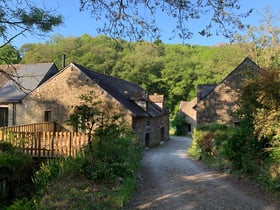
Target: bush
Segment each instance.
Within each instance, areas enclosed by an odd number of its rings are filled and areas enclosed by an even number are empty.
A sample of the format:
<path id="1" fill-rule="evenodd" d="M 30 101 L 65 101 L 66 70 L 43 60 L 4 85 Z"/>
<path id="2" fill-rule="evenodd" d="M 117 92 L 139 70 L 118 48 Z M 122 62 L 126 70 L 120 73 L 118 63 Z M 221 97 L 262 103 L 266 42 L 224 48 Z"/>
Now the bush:
<path id="1" fill-rule="evenodd" d="M 280 190 L 280 144 L 268 139 L 258 139 L 254 136 L 250 126 L 246 122 L 240 127 L 229 127 L 222 125 L 217 125 L 213 124 L 200 126 L 195 129 L 193 136 L 193 141 L 188 153 L 196 159 L 203 159 L 207 162 L 222 169 L 230 168 L 236 172 L 253 176 L 262 182 L 271 189 L 275 191 Z M 275 142 L 272 144 L 269 142 Z"/>
<path id="2" fill-rule="evenodd" d="M 25 154 L 15 148 L 9 143 L 1 142 L 0 145 L 0 180 L 5 183 L 6 187 L 0 188 L 0 201 L 9 201 L 13 199 L 20 198 L 30 195 L 33 189 L 32 185 L 33 169 L 33 161 L 31 156 Z"/>
<path id="3" fill-rule="evenodd" d="M 216 157 L 219 155 L 224 153 L 224 147 L 225 143 L 227 140 L 231 131 L 230 128 L 224 125 L 212 124 L 208 124 L 210 125 L 205 125 L 197 127 L 194 131 L 193 136 L 193 141 L 192 145 L 189 150 L 189 152 L 194 158 L 199 159 L 209 157 Z"/>
<path id="4" fill-rule="evenodd" d="M 184 115 L 178 113 L 175 117 L 171 123 L 172 126 L 175 127 L 175 135 L 182 136 L 182 135 L 186 135 L 186 120 Z"/>
<path id="5" fill-rule="evenodd" d="M 61 160 L 55 160 L 50 159 L 45 162 L 42 163 L 39 170 L 36 172 L 34 180 L 33 180 L 35 188 L 37 194 L 43 194 L 47 189 L 50 182 L 54 180 L 58 177 L 59 173 L 60 170 L 63 165 L 64 161 L 63 159 Z"/>
<path id="6" fill-rule="evenodd" d="M 248 130 L 240 127 L 231 127 L 224 125 L 212 124 L 200 126 L 195 129 L 193 137 L 193 142 L 189 152 L 194 158 L 199 159 L 214 159 L 219 162 L 218 165 L 223 168 L 227 168 L 230 167 L 234 170 L 246 173 L 254 174 L 258 169 L 258 163 L 261 157 L 259 156 L 263 155 L 262 150 L 262 143 L 252 136 Z"/>
<path id="7" fill-rule="evenodd" d="M 250 174 L 254 174 L 258 172 L 259 163 L 257 163 L 261 160 L 262 150 L 261 143 L 253 136 L 247 133 L 247 131 L 241 128 L 237 128 L 229 139 L 225 147 L 225 151 L 224 155 L 232 164 L 233 169 L 238 170 L 244 173 Z"/>
<path id="8" fill-rule="evenodd" d="M 137 171 L 139 167 L 139 161 L 141 157 L 141 148 L 139 144 L 136 140 L 134 134 L 130 130 L 123 128 L 121 129 L 113 126 L 103 129 L 95 134 L 93 142 L 93 150 L 91 151 L 86 147 L 85 154 L 86 156 L 83 165 L 83 169 L 86 175 L 94 179 L 101 179 L 110 180 L 118 178 L 123 178 L 129 176 L 134 176 Z"/>

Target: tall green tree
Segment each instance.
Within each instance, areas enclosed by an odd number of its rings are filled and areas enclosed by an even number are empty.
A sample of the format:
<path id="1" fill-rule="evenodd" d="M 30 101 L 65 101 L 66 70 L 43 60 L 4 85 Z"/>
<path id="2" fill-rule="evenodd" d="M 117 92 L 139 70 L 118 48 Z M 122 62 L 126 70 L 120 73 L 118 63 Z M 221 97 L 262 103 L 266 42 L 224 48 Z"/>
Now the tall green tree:
<path id="1" fill-rule="evenodd" d="M 6 45 L 1 48 L 0 49 L 0 64 L 16 64 L 20 62 L 20 56 L 18 51 L 13 47 L 9 44 Z"/>
<path id="2" fill-rule="evenodd" d="M 276 70 L 263 70 L 258 75 L 253 78 L 247 80 L 241 89 L 241 116 L 249 121 L 253 125 L 255 135 L 260 139 L 267 138 L 274 141 L 279 141 L 280 133 L 280 91 L 280 69 Z"/>
<path id="3" fill-rule="evenodd" d="M 175 106 L 179 101 L 184 100 L 191 99 L 190 92 L 194 89 L 193 82 L 197 79 L 197 75 L 195 70 L 198 63 L 190 59 L 192 53 L 191 46 L 174 45 L 172 46 L 168 46 L 166 49 L 164 60 L 165 58 L 165 63 L 164 67 L 162 71 L 162 79 L 167 86 L 169 91 L 168 96 L 168 104 L 172 111 Z"/>
<path id="4" fill-rule="evenodd" d="M 124 78 L 139 85 L 140 85 L 150 93 L 162 93 L 157 86 L 158 81 L 159 83 L 159 78 L 161 78 L 161 70 L 163 67 L 163 62 L 161 58 L 161 52 L 157 45 L 152 43 L 142 42 L 137 42 L 133 47 L 132 51 L 117 62 L 113 70 L 113 74 L 122 78 Z"/>
<path id="5" fill-rule="evenodd" d="M 64 53 L 66 56 L 66 64 L 71 62 L 75 62 L 94 70 L 102 73 L 111 74 L 113 68 L 121 55 L 122 48 L 118 46 L 122 46 L 122 41 L 117 42 L 113 40 L 108 37 L 102 36 L 92 37 L 87 34 L 85 34 L 80 37 L 64 37 L 58 34 L 54 36 L 48 41 L 44 44 L 25 44 L 19 49 L 20 53 L 23 57 L 21 62 L 24 63 L 49 62 L 55 62 L 58 67 L 62 67 L 61 57 Z"/>

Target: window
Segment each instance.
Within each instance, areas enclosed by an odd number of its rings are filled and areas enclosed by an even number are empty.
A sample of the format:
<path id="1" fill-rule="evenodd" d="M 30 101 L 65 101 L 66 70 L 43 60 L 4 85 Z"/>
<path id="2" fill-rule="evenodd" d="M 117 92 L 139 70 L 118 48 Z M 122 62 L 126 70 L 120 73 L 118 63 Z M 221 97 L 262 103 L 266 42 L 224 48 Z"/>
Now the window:
<path id="1" fill-rule="evenodd" d="M 46 122 L 50 122 L 51 120 L 51 111 L 45 111 L 44 114 L 44 121 Z"/>
<path id="2" fill-rule="evenodd" d="M 8 107 L 0 107 L 0 127 L 8 126 Z"/>

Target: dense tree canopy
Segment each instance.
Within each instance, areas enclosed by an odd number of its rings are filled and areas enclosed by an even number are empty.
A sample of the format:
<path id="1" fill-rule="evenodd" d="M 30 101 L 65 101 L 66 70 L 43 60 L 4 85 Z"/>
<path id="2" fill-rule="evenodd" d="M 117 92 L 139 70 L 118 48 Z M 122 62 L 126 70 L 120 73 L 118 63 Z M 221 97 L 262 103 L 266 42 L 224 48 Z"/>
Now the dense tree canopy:
<path id="1" fill-rule="evenodd" d="M 19 53 L 15 48 L 8 44 L 9 45 L 6 45 L 0 48 L 0 64 L 16 64 L 20 62 L 20 57 Z"/>

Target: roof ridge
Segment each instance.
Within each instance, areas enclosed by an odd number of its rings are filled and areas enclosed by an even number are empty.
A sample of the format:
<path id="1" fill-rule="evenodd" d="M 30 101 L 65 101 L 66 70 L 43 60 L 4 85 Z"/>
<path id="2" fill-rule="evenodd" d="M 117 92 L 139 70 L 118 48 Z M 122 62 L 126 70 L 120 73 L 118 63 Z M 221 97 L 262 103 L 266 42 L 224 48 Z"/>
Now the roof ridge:
<path id="1" fill-rule="evenodd" d="M 248 57 L 247 57 L 240 63 L 239 64 L 239 65 L 230 72 L 221 82 L 215 85 L 212 86 L 215 86 L 212 90 L 207 93 L 203 98 L 199 99 L 200 102 L 203 99 L 207 98 L 208 96 L 209 95 L 217 88 L 222 84 L 224 84 L 231 75 L 239 69 L 240 69 L 241 66 L 245 64 L 243 63 L 249 62 L 255 66 L 256 67 L 260 68 L 253 60 Z"/>
<path id="2" fill-rule="evenodd" d="M 93 70 L 90 69 L 74 62 L 71 63 L 77 66 L 78 67 L 82 67 L 80 68 L 85 69 L 90 72 L 93 72 L 102 76 L 115 79 L 120 81 L 134 85 L 140 87 L 139 85 L 133 82 L 125 80 L 116 76 L 111 76 L 113 75 L 106 74 Z"/>

